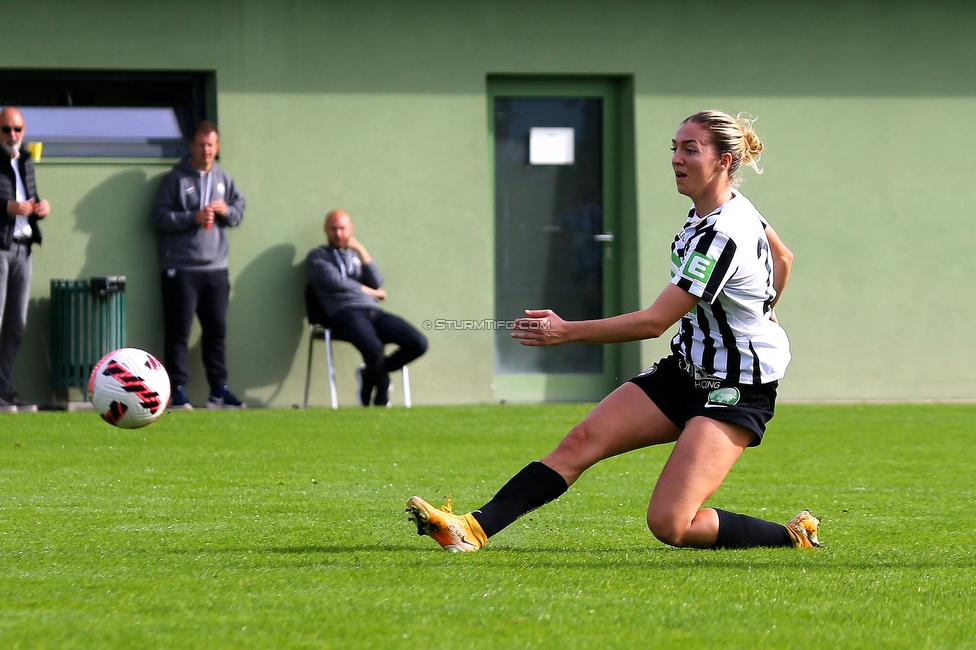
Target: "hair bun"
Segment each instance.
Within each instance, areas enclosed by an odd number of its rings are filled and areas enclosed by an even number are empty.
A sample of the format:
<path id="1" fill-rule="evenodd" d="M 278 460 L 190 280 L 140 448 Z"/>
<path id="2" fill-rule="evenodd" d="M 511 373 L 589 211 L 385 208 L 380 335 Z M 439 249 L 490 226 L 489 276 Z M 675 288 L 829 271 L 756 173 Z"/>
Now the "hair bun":
<path id="1" fill-rule="evenodd" d="M 741 130 L 742 134 L 743 149 L 741 163 L 751 167 L 758 173 L 761 174 L 762 170 L 758 165 L 764 146 L 758 135 L 753 127 L 758 118 L 753 118 L 749 113 L 741 112 L 736 116 L 735 121 Z"/>

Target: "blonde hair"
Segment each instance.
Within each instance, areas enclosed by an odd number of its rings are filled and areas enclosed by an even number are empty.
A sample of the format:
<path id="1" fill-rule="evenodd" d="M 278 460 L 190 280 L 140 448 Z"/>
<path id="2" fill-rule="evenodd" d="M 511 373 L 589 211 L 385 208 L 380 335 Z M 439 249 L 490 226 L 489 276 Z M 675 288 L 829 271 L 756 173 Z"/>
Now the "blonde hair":
<path id="1" fill-rule="evenodd" d="M 713 145 L 720 156 L 726 153 L 731 155 L 732 161 L 727 172 L 734 186 L 741 181 L 738 171 L 743 164 L 752 168 L 760 175 L 763 171 L 758 165 L 763 149 L 763 144 L 752 126 L 757 119 L 747 113 L 741 112 L 734 118 L 720 110 L 703 110 L 690 116 L 681 123 L 695 123 L 704 126 L 711 135 Z"/>

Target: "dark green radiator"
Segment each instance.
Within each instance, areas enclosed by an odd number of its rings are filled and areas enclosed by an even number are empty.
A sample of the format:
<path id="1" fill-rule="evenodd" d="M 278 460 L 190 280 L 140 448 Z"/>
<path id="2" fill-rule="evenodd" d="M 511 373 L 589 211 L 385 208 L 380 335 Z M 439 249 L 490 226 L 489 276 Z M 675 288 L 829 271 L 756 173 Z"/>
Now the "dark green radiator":
<path id="1" fill-rule="evenodd" d="M 101 357 L 114 350 L 126 346 L 126 301 L 124 276 L 108 276 L 79 280 L 51 279 L 51 371 L 53 388 L 57 391 L 73 387 L 81 387 L 88 398 L 88 381 L 91 370 Z"/>

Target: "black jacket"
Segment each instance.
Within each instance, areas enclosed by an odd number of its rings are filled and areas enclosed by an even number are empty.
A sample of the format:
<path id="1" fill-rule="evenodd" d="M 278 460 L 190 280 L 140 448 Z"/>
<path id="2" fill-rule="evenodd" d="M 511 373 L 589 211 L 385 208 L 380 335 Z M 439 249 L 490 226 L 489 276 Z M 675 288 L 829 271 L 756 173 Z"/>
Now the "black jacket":
<path id="1" fill-rule="evenodd" d="M 6 207 L 8 201 L 16 199 L 15 175 L 5 151 L 0 150 L 0 203 L 0 248 L 7 249 L 11 246 L 15 225 L 15 217 L 8 214 Z M 18 161 L 19 170 L 27 195 L 27 201 L 32 198 L 36 201 L 40 200 L 37 193 L 33 160 L 32 162 L 28 148 L 22 147 Z M 32 214 L 27 217 L 32 232 L 30 244 L 41 244 L 42 238 L 36 215 Z"/>

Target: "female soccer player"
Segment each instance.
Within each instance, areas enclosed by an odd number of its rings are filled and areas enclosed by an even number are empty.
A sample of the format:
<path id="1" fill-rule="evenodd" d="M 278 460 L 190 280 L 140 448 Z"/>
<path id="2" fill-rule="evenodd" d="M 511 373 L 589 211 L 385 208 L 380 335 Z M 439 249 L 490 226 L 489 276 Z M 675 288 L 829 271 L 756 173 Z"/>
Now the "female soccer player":
<path id="1" fill-rule="evenodd" d="M 421 534 L 428 534 L 449 551 L 477 551 L 491 537 L 523 515 L 561 496 L 588 468 L 603 459 L 654 444 L 675 443 L 653 491 L 647 513 L 648 528 L 661 542 L 678 547 L 733 548 L 789 546 L 810 548 L 818 545 L 819 520 L 805 510 L 785 525 L 713 508 L 703 508 L 745 448 L 760 445 L 766 424 L 773 415 L 778 380 L 784 376 L 790 357 L 788 337 L 775 320 L 773 308 L 788 278 L 792 256 L 750 201 L 735 188 L 742 164 L 761 172 L 757 165 L 763 146 L 749 119 L 711 110 L 690 115 L 679 127 L 672 143 L 672 163 L 678 192 L 690 198 L 694 204 L 671 246 L 671 281 L 648 309 L 599 320 L 566 322 L 550 310 L 527 310 L 512 335 L 524 345 L 543 346 L 572 342 L 621 343 L 659 337 L 680 320 L 679 330 L 671 342 L 672 354 L 613 391 L 544 458 L 521 469 L 484 507 L 462 516 L 438 509 L 416 496 L 407 501 L 407 512 Z"/>

